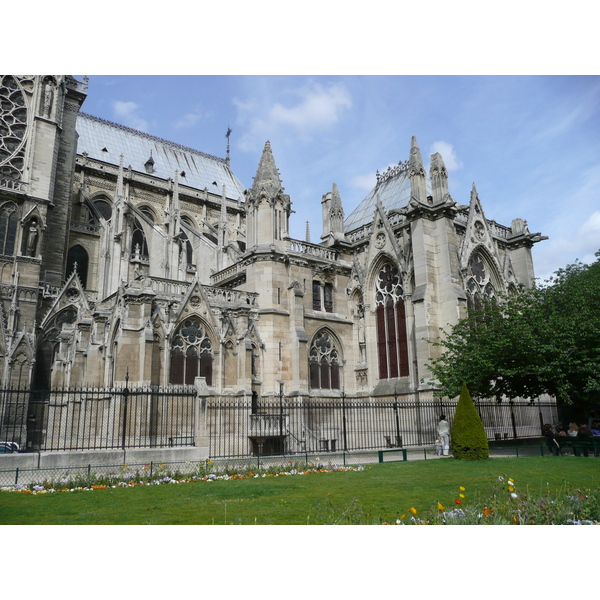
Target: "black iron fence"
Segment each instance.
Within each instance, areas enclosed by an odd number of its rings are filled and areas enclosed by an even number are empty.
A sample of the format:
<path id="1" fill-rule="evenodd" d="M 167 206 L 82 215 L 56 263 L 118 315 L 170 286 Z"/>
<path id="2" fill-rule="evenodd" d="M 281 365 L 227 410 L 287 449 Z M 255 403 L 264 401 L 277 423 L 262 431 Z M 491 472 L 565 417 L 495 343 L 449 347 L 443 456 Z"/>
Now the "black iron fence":
<path id="1" fill-rule="evenodd" d="M 196 396 L 193 388 L 169 388 L 147 387 L 130 389 L 126 388 L 74 388 L 43 391 L 32 391 L 28 389 L 5 389 L 0 391 L 0 440 L 15 441 L 26 451 L 50 451 L 143 448 L 194 445 L 194 400 Z"/>
<path id="2" fill-rule="evenodd" d="M 416 396 L 320 399 L 309 397 L 287 397 L 253 400 L 249 397 L 214 396 L 207 399 L 205 415 L 210 458 L 218 458 L 337 452 L 433 445 L 440 414 L 444 413 L 452 424 L 457 401 L 444 401 Z M 34 391 L 23 389 L 0 389 L 0 441 L 15 441 L 26 451 L 58 451 L 193 446 L 199 423 L 195 423 L 199 401 L 194 388 L 178 386 L 166 389 L 152 386 L 141 388 L 89 388 Z M 557 422 L 556 404 L 548 402 L 511 402 L 475 401 L 490 441 L 541 436 L 541 424 Z"/>
<path id="3" fill-rule="evenodd" d="M 295 397 L 260 401 L 253 404 L 245 399 L 221 397 L 210 399 L 207 405 L 207 418 L 209 441 L 209 453 L 211 457 L 235 457 L 261 455 L 315 453 L 433 445 L 436 437 L 436 427 L 442 412 L 452 424 L 457 401 L 421 400 L 415 396 L 399 398 L 346 398 L 331 400 Z M 511 402 L 475 401 L 489 440 L 515 439 L 540 436 L 542 423 L 557 421 L 556 404 L 548 402 Z"/>

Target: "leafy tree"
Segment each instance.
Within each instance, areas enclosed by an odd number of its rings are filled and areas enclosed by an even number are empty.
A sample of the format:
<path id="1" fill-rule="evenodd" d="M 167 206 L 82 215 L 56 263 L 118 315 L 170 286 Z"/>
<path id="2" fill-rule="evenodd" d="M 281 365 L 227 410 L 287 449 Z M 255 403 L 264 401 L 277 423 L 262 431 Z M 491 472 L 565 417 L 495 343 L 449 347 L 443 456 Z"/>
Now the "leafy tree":
<path id="1" fill-rule="evenodd" d="M 584 416 L 600 402 L 600 259 L 590 265 L 576 263 L 559 270 L 547 283 L 503 297 L 496 302 L 488 301 L 480 311 L 472 311 L 467 318 L 458 322 L 444 338 L 434 343 L 444 349 L 442 356 L 429 365 L 436 380 L 439 395 L 457 396 L 464 381 L 475 396 L 502 398 L 530 397 L 534 398 L 544 393 L 554 396 L 561 406 L 570 406 L 571 414 L 579 418 Z"/>
<path id="2" fill-rule="evenodd" d="M 455 412 L 451 430 L 452 455 L 457 459 L 476 460 L 489 458 L 489 445 L 486 433 L 482 422 L 473 402 L 467 386 L 463 383 L 459 400 Z"/>

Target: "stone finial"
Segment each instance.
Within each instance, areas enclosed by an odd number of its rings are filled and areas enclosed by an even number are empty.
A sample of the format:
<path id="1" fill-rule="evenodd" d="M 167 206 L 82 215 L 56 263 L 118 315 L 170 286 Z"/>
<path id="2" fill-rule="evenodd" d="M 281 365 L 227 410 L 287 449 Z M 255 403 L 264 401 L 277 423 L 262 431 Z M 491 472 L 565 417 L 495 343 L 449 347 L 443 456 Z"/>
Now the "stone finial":
<path id="1" fill-rule="evenodd" d="M 270 142 L 266 141 L 252 187 L 252 191 L 257 192 L 264 188 L 269 195 L 273 196 L 283 189 L 282 182 L 279 175 L 272 152 Z"/>
<path id="2" fill-rule="evenodd" d="M 431 156 L 430 172 L 430 177 L 432 192 L 432 199 L 434 205 L 445 202 L 449 198 L 448 183 L 448 174 L 442 156 L 438 153 L 436 153 Z"/>

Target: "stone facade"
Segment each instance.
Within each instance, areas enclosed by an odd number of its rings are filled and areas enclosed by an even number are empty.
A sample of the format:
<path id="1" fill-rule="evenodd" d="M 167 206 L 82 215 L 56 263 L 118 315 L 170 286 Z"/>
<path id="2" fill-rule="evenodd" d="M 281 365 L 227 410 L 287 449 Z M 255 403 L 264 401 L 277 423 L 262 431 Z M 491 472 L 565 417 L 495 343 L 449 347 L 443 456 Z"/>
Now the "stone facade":
<path id="1" fill-rule="evenodd" d="M 0 356 L 3 384 L 47 386 L 136 384 L 182 385 L 204 376 L 212 393 L 259 397 L 279 394 L 326 397 L 429 393 L 428 364 L 440 349 L 427 343 L 484 297 L 533 284 L 532 246 L 544 237 L 530 232 L 524 220 L 514 219 L 509 228 L 486 218 L 474 185 L 468 204 L 458 204 L 448 193 L 448 176 L 442 157 L 436 153 L 426 174 L 416 139 L 412 139 L 408 160 L 378 175 L 375 188 L 346 219 L 336 183 L 322 197 L 323 231 L 319 243 L 289 238 L 292 201 L 285 191 L 268 141 L 264 147 L 253 183 L 247 190 L 230 170 L 229 158 L 219 158 L 81 113 L 87 85 L 65 76 L 1 77 L 0 82 L 2 138 L 0 153 Z"/>

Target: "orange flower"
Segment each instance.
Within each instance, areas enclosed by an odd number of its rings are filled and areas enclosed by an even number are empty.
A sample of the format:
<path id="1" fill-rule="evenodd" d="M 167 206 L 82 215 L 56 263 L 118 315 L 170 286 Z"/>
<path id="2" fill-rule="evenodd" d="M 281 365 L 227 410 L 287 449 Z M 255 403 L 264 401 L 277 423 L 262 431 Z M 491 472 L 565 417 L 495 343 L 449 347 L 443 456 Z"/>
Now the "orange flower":
<path id="1" fill-rule="evenodd" d="M 517 517 L 515 516 L 513 516 L 513 522 L 516 523 L 517 523 Z"/>
<path id="2" fill-rule="evenodd" d="M 459 499 L 455 499 L 455 503 L 458 505 L 461 505 L 462 503 L 463 502 Z"/>
<path id="3" fill-rule="evenodd" d="M 489 516 L 490 514 L 490 510 L 488 508 L 484 508 L 483 513 L 485 516 Z"/>
<path id="4" fill-rule="evenodd" d="M 417 513 L 417 509 L 413 507 L 410 507 L 408 510 L 414 515 L 418 514 Z"/>

